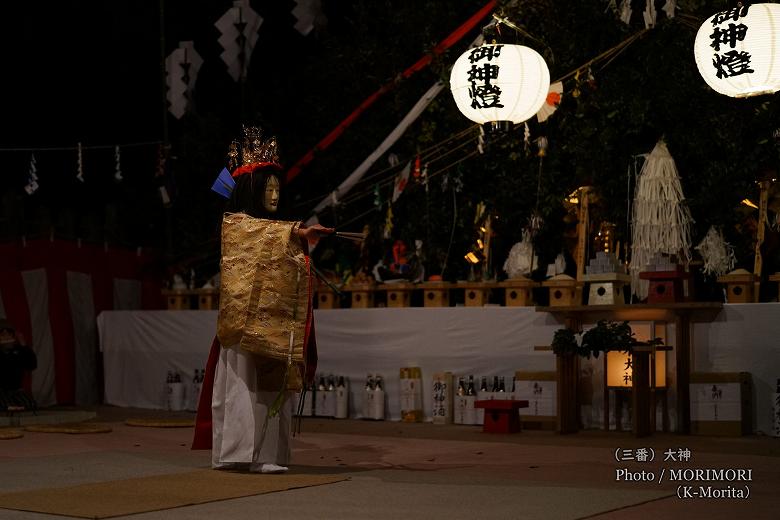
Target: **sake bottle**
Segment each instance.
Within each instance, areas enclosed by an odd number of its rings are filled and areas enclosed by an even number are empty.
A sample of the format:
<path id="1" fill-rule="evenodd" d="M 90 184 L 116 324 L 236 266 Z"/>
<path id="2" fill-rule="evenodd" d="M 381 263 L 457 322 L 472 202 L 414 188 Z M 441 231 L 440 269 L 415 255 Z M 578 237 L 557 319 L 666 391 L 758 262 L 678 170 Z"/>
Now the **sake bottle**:
<path id="1" fill-rule="evenodd" d="M 466 391 L 466 395 L 472 396 L 476 395 L 476 392 L 474 384 L 474 377 L 475 376 L 471 375 L 469 377 L 467 390 Z"/>
<path id="2" fill-rule="evenodd" d="M 348 417 L 348 391 L 344 376 L 339 376 L 337 385 L 336 386 L 336 409 L 335 418 L 344 419 Z"/>

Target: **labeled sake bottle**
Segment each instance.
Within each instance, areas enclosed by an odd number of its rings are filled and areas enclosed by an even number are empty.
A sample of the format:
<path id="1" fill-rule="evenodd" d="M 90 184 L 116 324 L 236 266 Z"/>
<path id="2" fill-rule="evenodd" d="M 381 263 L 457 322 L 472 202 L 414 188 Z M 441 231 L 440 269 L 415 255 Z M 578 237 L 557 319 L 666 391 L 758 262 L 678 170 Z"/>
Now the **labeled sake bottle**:
<path id="1" fill-rule="evenodd" d="M 466 390 L 463 377 L 459 377 L 458 387 L 457 390 L 457 394 L 458 396 L 462 396 L 466 394 Z"/>
<path id="2" fill-rule="evenodd" d="M 476 395 L 476 392 L 474 382 L 474 377 L 475 376 L 471 375 L 469 376 L 468 385 L 466 391 L 466 395 L 472 396 Z"/>
<path id="3" fill-rule="evenodd" d="M 328 375 L 326 379 L 327 383 L 324 381 L 320 381 L 324 388 L 324 389 L 320 394 L 321 398 L 320 402 L 322 403 L 321 411 L 317 414 L 326 417 L 334 417 L 336 413 L 336 396 L 334 379 L 334 375 Z"/>
<path id="4" fill-rule="evenodd" d="M 371 418 L 375 420 L 384 420 L 385 416 L 385 392 L 383 386 L 383 381 L 381 376 L 377 374 L 375 378 L 375 386 L 372 393 L 373 395 L 372 403 Z"/>
<path id="5" fill-rule="evenodd" d="M 314 408 L 316 387 L 313 381 L 308 385 L 308 388 L 304 396 L 304 400 L 302 410 L 302 416 L 314 416 Z"/>
<path id="6" fill-rule="evenodd" d="M 372 375 L 368 374 L 366 378 L 366 383 L 364 388 L 363 397 L 363 403 L 362 414 L 363 418 L 368 419 L 372 418 L 373 403 L 374 395 L 374 380 Z"/>
<path id="7" fill-rule="evenodd" d="M 169 370 L 166 377 L 165 392 L 165 404 L 164 406 L 166 410 L 172 410 L 172 398 L 173 388 L 172 384 L 174 379 L 173 372 Z"/>
<path id="8" fill-rule="evenodd" d="M 498 392 L 499 390 L 499 383 L 498 376 L 494 376 L 493 378 L 493 382 L 491 391 L 494 392 Z"/>
<path id="9" fill-rule="evenodd" d="M 500 376 L 498 387 L 498 392 L 505 393 L 506 391 L 505 384 L 505 380 L 503 376 L 501 378 Z"/>
<path id="10" fill-rule="evenodd" d="M 195 369 L 194 374 L 190 388 L 191 394 L 188 399 L 189 403 L 188 410 L 197 410 L 197 407 L 203 381 L 203 377 L 199 369 Z"/>
<path id="11" fill-rule="evenodd" d="M 182 383 L 180 374 L 177 372 L 172 372 L 172 378 L 170 383 L 168 383 L 168 409 L 172 411 L 180 411 L 185 408 L 184 395 L 184 387 Z"/>
<path id="12" fill-rule="evenodd" d="M 336 410 L 335 417 L 339 419 L 344 419 L 348 417 L 348 396 L 349 394 L 346 382 L 344 376 L 339 376 L 337 385 L 336 386 Z"/>
<path id="13" fill-rule="evenodd" d="M 480 391 L 483 392 L 487 392 L 487 381 L 485 376 L 482 376 L 481 380 Z"/>

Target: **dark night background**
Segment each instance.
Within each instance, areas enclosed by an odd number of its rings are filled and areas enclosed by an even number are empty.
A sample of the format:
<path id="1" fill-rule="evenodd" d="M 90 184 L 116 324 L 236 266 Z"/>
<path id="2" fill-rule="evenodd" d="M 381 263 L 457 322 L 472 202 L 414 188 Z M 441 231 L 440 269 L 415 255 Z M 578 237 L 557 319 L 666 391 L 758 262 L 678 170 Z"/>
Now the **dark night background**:
<path id="1" fill-rule="evenodd" d="M 160 250 L 163 266 L 194 267 L 207 278 L 217 270 L 219 217 L 224 203 L 209 187 L 225 163 L 226 147 L 245 121 L 258 123 L 279 138 L 284 164 L 291 165 L 374 91 L 412 64 L 486 3 L 482 0 L 404 2 L 323 0 L 315 31 L 304 37 L 294 29 L 293 1 L 251 2 L 263 19 L 244 90 L 227 75 L 215 23 L 232 1 L 95 1 L 5 3 L 2 8 L 3 89 L 0 165 L 0 241 L 53 236 L 134 247 L 145 246 Z M 626 171 L 631 155 L 649 152 L 663 134 L 676 160 L 696 223 L 693 240 L 696 245 L 712 223 L 723 227 L 727 239 L 737 246 L 740 266 L 752 268 L 750 216 L 736 210 L 742 197 L 756 198 L 755 180 L 778 165 L 778 145 L 771 134 L 779 125 L 777 95 L 737 101 L 712 92 L 697 73 L 692 52 L 695 29 L 681 17 L 666 21 L 659 2 L 659 25 L 586 83 L 566 81 L 564 89 L 581 88 L 582 96 L 566 96 L 558 112 L 544 125 L 529 121 L 534 138 L 545 134 L 551 141 L 543 172 L 542 189 L 537 193 L 538 158 L 522 149 L 522 130 L 492 145 L 486 155 L 457 165 L 438 177 L 426 200 L 420 186 L 412 186 L 394 207 L 394 238 L 425 238 L 428 273 L 439 273 L 446 250 L 452 249 L 447 270 L 453 278 L 465 275 L 463 256 L 473 239 L 474 206 L 483 200 L 502 217 L 497 228 L 495 262 L 499 267 L 536 205 L 546 219 L 539 248 L 544 262 L 553 261 L 570 226 L 561 199 L 576 187 L 590 181 L 600 192 L 602 204 L 593 207 L 594 218 L 616 222 L 620 236 L 625 237 Z M 287 186 L 288 214 L 301 218 L 361 163 L 438 77 L 448 78 L 447 68 L 474 38 L 487 19 L 427 69 L 399 83 Z M 571 71 L 643 27 L 639 4 L 630 27 L 619 22 L 604 2 L 533 0 L 525 2 L 499 2 L 500 9 L 546 45 L 514 37 L 516 41 L 546 53 L 553 80 Z M 165 110 L 161 58 L 189 39 L 204 61 L 198 76 L 191 111 L 178 121 Z M 470 126 L 445 90 L 392 150 L 404 163 L 420 151 Z M 375 237 L 380 236 L 387 206 L 374 210 L 374 186 L 365 182 L 354 191 L 363 196 L 319 217 L 324 224 L 348 223 L 351 231 L 370 223 Z M 723 2 L 679 1 L 680 13 L 699 21 L 723 6 Z M 333 267 L 338 258 L 354 261 L 358 252 L 325 242 L 318 252 L 322 266 Z M 31 152 L 34 148 L 41 189 L 30 197 L 24 192 Z M 52 147 L 74 148 L 78 144 L 108 147 L 84 150 L 84 184 L 76 180 L 76 150 L 41 150 Z M 114 183 L 114 144 L 148 143 L 121 148 L 122 183 Z M 171 145 L 163 176 L 158 176 L 158 145 L 163 140 Z M 369 242 L 372 256 L 381 256 L 389 246 L 376 237 Z M 440 183 L 445 178 L 463 183 L 463 190 L 454 194 Z M 164 208 L 158 190 L 164 184 L 174 200 Z M 453 196 L 457 205 L 455 240 L 449 244 L 453 221 Z M 381 186 L 379 199 L 388 200 L 392 187 Z M 384 156 L 368 174 L 389 166 Z M 452 161 L 444 160 L 430 168 L 438 171 Z"/>

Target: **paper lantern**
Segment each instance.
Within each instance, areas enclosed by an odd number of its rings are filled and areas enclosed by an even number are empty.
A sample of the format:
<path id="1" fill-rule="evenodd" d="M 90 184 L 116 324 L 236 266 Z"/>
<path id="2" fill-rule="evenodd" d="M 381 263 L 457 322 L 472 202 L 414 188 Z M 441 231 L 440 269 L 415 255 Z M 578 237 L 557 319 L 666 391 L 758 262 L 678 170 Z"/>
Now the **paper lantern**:
<path id="1" fill-rule="evenodd" d="M 535 51 L 525 46 L 501 44 L 489 44 L 471 49 L 462 54 L 455 63 L 452 70 L 450 80 L 451 91 L 459 109 L 468 119 L 480 124 L 491 123 L 495 126 L 521 123 L 535 116 L 546 100 L 550 85 L 549 71 L 543 58 Z"/>
<path id="2" fill-rule="evenodd" d="M 718 12 L 704 22 L 697 34 L 694 46 L 695 59 L 700 73 L 708 85 L 719 93 L 733 97 L 746 97 L 764 94 L 770 94 L 780 90 L 780 4 L 769 4 L 765 3 L 741 6 Z"/>

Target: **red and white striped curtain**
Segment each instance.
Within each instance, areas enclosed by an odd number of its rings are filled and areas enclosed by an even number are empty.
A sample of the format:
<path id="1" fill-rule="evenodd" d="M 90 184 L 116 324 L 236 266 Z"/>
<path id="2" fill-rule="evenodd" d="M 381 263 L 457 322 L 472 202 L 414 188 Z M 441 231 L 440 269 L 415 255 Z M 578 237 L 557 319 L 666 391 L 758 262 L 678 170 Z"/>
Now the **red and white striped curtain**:
<path id="1" fill-rule="evenodd" d="M 0 317 L 6 317 L 26 339 L 37 355 L 38 367 L 25 384 L 41 407 L 59 404 L 91 404 L 99 401 L 101 374 L 99 359 L 96 317 L 102 310 L 162 309 L 161 278 L 152 255 L 142 252 L 78 244 L 74 242 L 38 240 L 20 244 L 0 244 Z"/>

